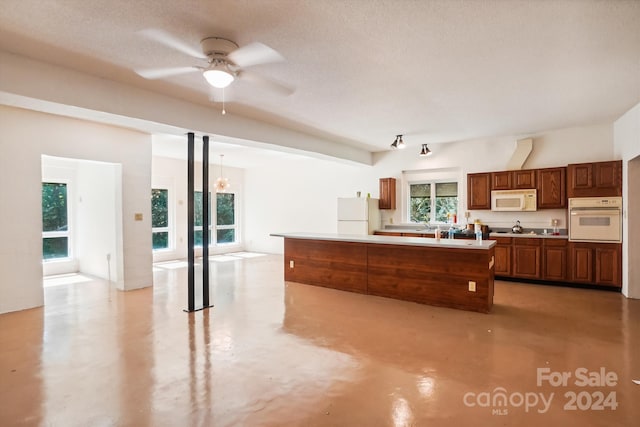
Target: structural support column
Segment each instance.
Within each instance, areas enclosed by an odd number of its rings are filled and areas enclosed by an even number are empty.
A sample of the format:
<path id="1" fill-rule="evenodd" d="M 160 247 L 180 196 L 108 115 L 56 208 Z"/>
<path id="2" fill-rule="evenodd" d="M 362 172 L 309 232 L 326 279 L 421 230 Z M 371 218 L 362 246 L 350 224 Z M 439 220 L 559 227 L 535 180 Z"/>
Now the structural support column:
<path id="1" fill-rule="evenodd" d="M 209 182 L 209 136 L 203 136 L 202 187 L 202 275 L 203 279 L 202 284 L 202 308 L 195 309 L 195 253 L 194 249 L 195 237 L 195 134 L 189 131 L 188 136 L 187 171 L 187 220 L 187 233 L 188 277 L 188 306 L 185 312 L 191 312 L 200 310 L 211 307 L 210 303 L 209 286 L 209 227 L 210 223 Z"/>
<path id="2" fill-rule="evenodd" d="M 187 252 L 188 256 L 188 305 L 187 312 L 195 311 L 195 274 L 194 237 L 194 216 L 195 210 L 194 167 L 195 137 L 193 132 L 188 132 L 188 139 L 187 168 L 187 195 L 188 223 L 187 242 L 188 248 Z"/>
<path id="3" fill-rule="evenodd" d="M 209 223 L 210 216 L 209 209 L 210 205 L 209 200 L 209 136 L 203 136 L 202 169 L 202 190 L 203 216 L 202 221 L 203 225 L 202 254 L 202 266 L 203 280 L 202 284 L 203 308 L 209 307 Z"/>

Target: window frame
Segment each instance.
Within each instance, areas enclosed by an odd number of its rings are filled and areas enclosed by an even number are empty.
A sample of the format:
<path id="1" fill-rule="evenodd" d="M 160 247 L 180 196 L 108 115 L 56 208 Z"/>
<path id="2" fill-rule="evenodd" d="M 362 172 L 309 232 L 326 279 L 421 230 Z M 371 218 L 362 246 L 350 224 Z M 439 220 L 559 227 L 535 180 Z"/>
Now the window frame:
<path id="1" fill-rule="evenodd" d="M 73 260 L 73 245 L 72 228 L 73 219 L 72 215 L 71 202 L 73 200 L 71 180 L 62 178 L 63 179 L 46 179 L 41 181 L 41 199 L 42 197 L 42 189 L 45 184 L 64 184 L 66 187 L 66 195 L 67 225 L 66 223 L 67 230 L 63 231 L 46 231 L 42 230 L 42 244 L 44 247 L 44 239 L 49 238 L 67 237 L 67 256 L 63 257 L 47 258 L 44 257 L 44 250 L 42 254 L 42 262 L 50 263 L 53 262 L 67 262 Z M 41 202 L 41 228 L 42 226 L 42 200 Z"/>
<path id="2" fill-rule="evenodd" d="M 460 182 L 457 178 L 451 177 L 452 178 L 424 179 L 414 180 L 407 182 L 407 187 L 406 192 L 407 196 L 405 205 L 406 209 L 406 219 L 408 223 L 416 224 L 417 222 L 411 220 L 411 185 L 419 185 L 430 184 L 430 206 L 429 219 L 426 223 L 437 225 L 444 225 L 450 223 L 446 221 L 436 221 L 436 199 L 437 201 L 436 190 L 437 184 L 448 183 L 455 183 L 457 187 L 457 194 L 456 213 L 460 211 L 460 202 L 461 198 L 460 193 Z"/>
<path id="3" fill-rule="evenodd" d="M 158 190 L 163 190 L 167 191 L 167 227 L 153 227 L 153 206 L 151 206 L 152 210 L 151 214 L 152 230 L 152 243 L 153 241 L 153 234 L 166 232 L 168 235 L 167 247 L 163 248 L 152 248 L 152 252 L 156 252 L 169 251 L 174 250 L 175 244 L 174 246 L 173 219 L 173 209 L 172 196 L 173 196 L 171 188 L 168 186 L 160 185 L 152 186 L 151 191 Z"/>

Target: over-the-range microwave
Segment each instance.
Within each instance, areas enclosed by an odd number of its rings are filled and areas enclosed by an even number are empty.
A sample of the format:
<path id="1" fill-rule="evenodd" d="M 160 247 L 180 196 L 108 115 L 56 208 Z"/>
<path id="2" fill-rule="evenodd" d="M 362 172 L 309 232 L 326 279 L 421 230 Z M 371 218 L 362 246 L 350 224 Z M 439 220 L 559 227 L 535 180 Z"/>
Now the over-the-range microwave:
<path id="1" fill-rule="evenodd" d="M 518 190 L 495 190 L 491 191 L 491 211 L 537 211 L 537 189 L 520 189 Z"/>

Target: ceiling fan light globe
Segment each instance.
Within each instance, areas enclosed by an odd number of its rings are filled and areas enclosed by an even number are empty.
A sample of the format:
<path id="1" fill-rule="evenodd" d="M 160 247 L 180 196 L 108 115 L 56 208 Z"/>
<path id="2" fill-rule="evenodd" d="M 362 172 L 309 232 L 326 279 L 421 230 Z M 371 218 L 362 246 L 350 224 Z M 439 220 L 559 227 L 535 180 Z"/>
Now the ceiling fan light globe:
<path id="1" fill-rule="evenodd" d="M 209 69 L 205 71 L 204 70 L 203 74 L 208 83 L 212 86 L 216 88 L 222 89 L 228 87 L 234 80 L 234 76 L 228 72 L 223 70 L 217 69 Z"/>

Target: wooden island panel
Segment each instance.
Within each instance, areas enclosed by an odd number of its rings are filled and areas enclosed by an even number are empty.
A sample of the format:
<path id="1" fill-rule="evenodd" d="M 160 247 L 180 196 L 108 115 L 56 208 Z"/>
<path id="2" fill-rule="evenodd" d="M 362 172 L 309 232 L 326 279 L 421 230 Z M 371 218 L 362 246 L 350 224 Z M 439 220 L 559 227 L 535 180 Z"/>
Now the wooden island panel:
<path id="1" fill-rule="evenodd" d="M 493 303 L 494 267 L 495 247 L 481 249 L 457 248 L 434 246 L 370 243 L 284 237 L 284 279 L 289 281 L 433 305 L 488 313 Z M 475 282 L 475 291 L 469 291 L 470 281 Z"/>
<path id="2" fill-rule="evenodd" d="M 367 267 L 366 246 L 360 243 L 333 241 L 297 239 L 285 239 L 284 245 L 285 253 L 285 280 L 333 288 L 355 292 L 366 293 L 367 273 Z"/>
<path id="3" fill-rule="evenodd" d="M 368 294 L 417 302 L 426 304 L 488 313 L 491 309 L 493 300 L 494 269 L 489 267 L 494 256 L 494 248 L 484 251 L 444 248 L 383 245 L 368 245 Z M 475 282 L 476 292 L 469 291 L 469 281 Z"/>

